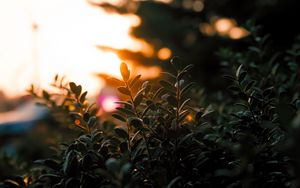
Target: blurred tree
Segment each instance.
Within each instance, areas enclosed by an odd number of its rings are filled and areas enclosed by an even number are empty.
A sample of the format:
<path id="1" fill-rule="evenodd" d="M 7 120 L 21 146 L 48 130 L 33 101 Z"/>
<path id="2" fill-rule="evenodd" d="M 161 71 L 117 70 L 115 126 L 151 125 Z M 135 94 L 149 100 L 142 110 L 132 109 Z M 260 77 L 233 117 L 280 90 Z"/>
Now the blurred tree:
<path id="1" fill-rule="evenodd" d="M 194 77 L 211 89 L 218 88 L 223 85 L 219 72 L 221 66 L 216 58 L 215 53 L 219 48 L 223 46 L 235 48 L 244 48 L 243 41 L 246 40 L 247 31 L 241 27 L 250 19 L 255 20 L 257 25 L 261 25 L 263 29 L 261 33 L 270 33 L 273 43 L 273 49 L 283 49 L 291 43 L 300 31 L 294 20 L 300 16 L 299 8 L 300 2 L 296 0 L 246 0 L 242 1 L 236 0 L 173 0 L 139 1 L 123 0 L 116 4 L 112 4 L 108 1 L 95 2 L 91 0 L 92 5 L 104 7 L 107 11 L 115 11 L 121 14 L 133 13 L 139 16 L 142 20 L 142 24 L 133 29 L 132 33 L 135 37 L 142 38 L 152 45 L 156 53 L 150 58 L 127 51 L 116 51 L 122 58 L 134 60 L 139 63 L 149 64 L 169 61 L 169 57 L 174 56 L 178 56 L 184 59 L 184 64 L 194 64 L 195 68 L 192 73 Z M 162 67 L 168 68 L 166 63 L 161 63 Z M 224 19 L 220 22 L 223 17 Z"/>

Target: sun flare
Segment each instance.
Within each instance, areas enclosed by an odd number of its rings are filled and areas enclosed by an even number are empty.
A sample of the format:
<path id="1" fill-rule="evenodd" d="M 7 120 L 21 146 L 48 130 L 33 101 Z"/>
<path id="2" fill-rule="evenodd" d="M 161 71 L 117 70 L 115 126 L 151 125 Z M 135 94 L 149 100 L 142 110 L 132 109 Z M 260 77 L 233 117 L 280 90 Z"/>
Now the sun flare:
<path id="1" fill-rule="evenodd" d="M 104 73 L 119 77 L 119 67 L 121 60 L 117 55 L 111 52 L 103 51 L 96 48 L 97 45 L 107 46 L 117 49 L 128 49 L 135 52 L 139 51 L 147 55 L 147 52 L 151 51 L 151 47 L 143 41 L 135 39 L 130 36 L 131 27 L 141 25 L 141 19 L 133 15 L 122 16 L 117 14 L 108 13 L 103 10 L 91 6 L 84 0 L 28 0 L 24 1 L 20 0 L 12 0 L 8 1 L 0 1 L 0 26 L 5 29 L 0 31 L 0 90 L 4 91 L 10 97 L 17 96 L 24 93 L 27 87 L 32 83 L 38 84 L 42 87 L 47 87 L 52 80 L 55 74 L 65 75 L 68 79 L 83 85 L 92 94 L 97 94 L 104 83 L 94 76 L 94 73 Z"/>

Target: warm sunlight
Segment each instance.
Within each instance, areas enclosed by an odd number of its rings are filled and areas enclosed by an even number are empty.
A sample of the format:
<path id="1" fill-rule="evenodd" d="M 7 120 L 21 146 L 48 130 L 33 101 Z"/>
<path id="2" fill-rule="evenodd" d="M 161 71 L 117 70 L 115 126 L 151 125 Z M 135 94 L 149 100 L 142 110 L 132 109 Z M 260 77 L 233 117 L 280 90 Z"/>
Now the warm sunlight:
<path id="1" fill-rule="evenodd" d="M 132 26 L 136 26 L 141 23 L 141 19 L 135 15 L 122 16 L 115 14 L 107 13 L 103 10 L 91 6 L 84 0 L 12 0 L 8 1 L 0 1 L 0 24 L 1 28 L 0 33 L 0 90 L 3 90 L 10 97 L 17 96 L 24 93 L 25 89 L 33 82 L 46 88 L 56 73 L 67 76 L 68 80 L 71 80 L 83 85 L 91 94 L 97 94 L 103 85 L 93 73 L 104 73 L 116 76 L 119 76 L 119 65 L 121 61 L 117 55 L 111 52 L 100 51 L 96 46 L 98 45 L 107 46 L 118 49 L 128 49 L 136 52 L 139 51 L 147 55 L 151 48 L 148 44 L 143 41 L 134 39 L 129 34 Z"/>

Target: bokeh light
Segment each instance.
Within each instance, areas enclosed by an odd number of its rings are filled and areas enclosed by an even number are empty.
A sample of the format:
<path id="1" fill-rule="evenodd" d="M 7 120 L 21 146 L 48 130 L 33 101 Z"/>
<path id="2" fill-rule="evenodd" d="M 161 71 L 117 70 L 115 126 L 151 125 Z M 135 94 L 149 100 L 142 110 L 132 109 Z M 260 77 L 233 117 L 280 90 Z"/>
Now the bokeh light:
<path id="1" fill-rule="evenodd" d="M 162 48 L 158 51 L 157 56 L 158 58 L 162 60 L 166 60 L 170 58 L 172 56 L 172 52 L 169 48 L 163 47 L 165 48 Z"/>

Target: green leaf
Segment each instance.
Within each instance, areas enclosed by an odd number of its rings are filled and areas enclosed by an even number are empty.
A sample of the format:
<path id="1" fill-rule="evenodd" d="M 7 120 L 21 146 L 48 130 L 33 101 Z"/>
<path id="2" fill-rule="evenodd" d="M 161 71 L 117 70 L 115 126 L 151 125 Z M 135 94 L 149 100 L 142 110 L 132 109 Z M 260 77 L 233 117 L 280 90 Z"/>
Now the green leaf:
<path id="1" fill-rule="evenodd" d="M 122 101 L 118 101 L 114 103 L 119 104 L 126 106 L 124 107 L 128 108 L 126 107 L 131 108 L 132 108 L 132 104 L 130 102 Z"/>
<path id="2" fill-rule="evenodd" d="M 166 75 L 175 80 L 176 78 L 177 77 L 172 74 L 168 72 L 162 72 L 160 73 Z"/>
<path id="3" fill-rule="evenodd" d="M 238 78 L 239 83 L 241 83 L 245 78 L 247 74 L 247 72 L 241 72 Z"/>
<path id="4" fill-rule="evenodd" d="M 132 117 L 128 119 L 128 123 L 129 125 L 134 127 L 138 129 L 138 130 L 142 128 L 143 126 L 143 122 L 140 118 L 134 117 Z"/>
<path id="5" fill-rule="evenodd" d="M 135 106 L 137 106 L 141 103 L 144 97 L 145 96 L 141 93 L 139 93 L 134 97 L 133 102 Z"/>
<path id="6" fill-rule="evenodd" d="M 50 95 L 47 91 L 43 90 L 42 93 L 44 99 L 49 100 L 50 99 Z"/>
<path id="7" fill-rule="evenodd" d="M 13 180 L 8 179 L 3 181 L 4 185 L 6 185 L 10 188 L 17 188 L 21 187 L 19 183 Z"/>
<path id="8" fill-rule="evenodd" d="M 179 112 L 182 111 L 185 106 L 191 99 L 189 98 L 185 100 L 181 105 L 179 109 Z"/>
<path id="9" fill-rule="evenodd" d="M 126 87 L 119 87 L 117 88 L 120 93 L 130 96 L 131 94 L 130 90 Z"/>
<path id="10" fill-rule="evenodd" d="M 88 92 L 86 90 L 80 97 L 79 101 L 82 103 L 85 103 L 83 102 L 87 99 L 86 98 Z"/>
<path id="11" fill-rule="evenodd" d="M 97 117 L 95 116 L 91 116 L 93 117 L 90 117 L 87 123 L 90 128 L 95 126 L 97 122 Z"/>
<path id="12" fill-rule="evenodd" d="M 70 82 L 69 85 L 71 90 L 75 95 L 77 99 L 80 95 L 82 90 L 82 86 L 80 85 L 77 86 L 74 82 Z"/>
<path id="13" fill-rule="evenodd" d="M 175 178 L 170 181 L 166 188 L 167 188 L 178 187 L 176 186 L 175 186 L 177 182 L 181 179 L 183 178 L 180 176 L 179 176 Z"/>
<path id="14" fill-rule="evenodd" d="M 180 58 L 178 57 L 173 57 L 170 61 L 170 62 L 174 67 L 176 70 L 179 70 L 181 66 L 182 63 Z"/>
<path id="15" fill-rule="evenodd" d="M 128 116 L 135 116 L 135 113 L 129 109 L 121 107 L 117 107 L 116 109 L 122 113 L 126 114 Z"/>
<path id="16" fill-rule="evenodd" d="M 126 139 L 128 139 L 128 135 L 126 131 L 124 129 L 120 128 L 115 128 L 114 130 L 117 135 L 121 138 Z"/>
<path id="17" fill-rule="evenodd" d="M 126 63 L 121 63 L 120 67 L 120 71 L 124 81 L 126 82 L 126 80 L 127 82 L 130 76 L 130 72 Z"/>
<path id="18" fill-rule="evenodd" d="M 162 94 L 164 90 L 163 88 L 159 88 L 155 93 L 152 98 L 154 100 Z"/>
<path id="19" fill-rule="evenodd" d="M 186 68 L 185 66 L 181 72 L 186 71 L 188 72 L 190 70 L 195 66 L 192 64 L 190 64 L 186 66 Z"/>
<path id="20" fill-rule="evenodd" d="M 181 91 L 180 95 L 183 95 L 191 89 L 191 87 L 195 85 L 197 83 L 194 82 L 192 82 L 190 83 L 184 87 Z"/>
<path id="21" fill-rule="evenodd" d="M 113 117 L 123 122 L 126 122 L 125 116 L 124 118 L 122 115 L 118 114 L 112 114 L 112 118 Z"/>
<path id="22" fill-rule="evenodd" d="M 236 72 L 236 78 L 238 78 L 241 72 L 243 65 L 241 64 L 238 68 Z"/>
<path id="23" fill-rule="evenodd" d="M 69 85 L 72 92 L 75 93 L 76 91 L 77 86 L 76 85 L 74 82 L 70 82 Z"/>
<path id="24" fill-rule="evenodd" d="M 141 77 L 141 75 L 137 75 L 130 83 L 129 86 L 130 84 L 130 88 L 133 88 L 138 81 Z"/>
<path id="25" fill-rule="evenodd" d="M 255 81 L 253 80 L 251 81 L 246 85 L 244 90 L 245 92 L 249 90 L 250 88 L 251 90 L 251 88 L 255 83 Z"/>
<path id="26" fill-rule="evenodd" d="M 160 80 L 162 81 L 159 81 L 160 85 L 166 89 L 167 91 L 174 92 L 176 91 L 176 88 L 169 82 L 164 80 Z"/>
<path id="27" fill-rule="evenodd" d="M 74 176 L 77 172 L 78 163 L 75 151 L 71 150 L 67 155 L 63 164 L 63 170 L 64 174 L 65 174 L 69 176 Z"/>
<path id="28" fill-rule="evenodd" d="M 222 77 L 230 81 L 235 81 L 237 79 L 233 77 L 234 76 L 229 75 L 225 75 Z"/>

